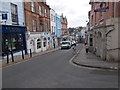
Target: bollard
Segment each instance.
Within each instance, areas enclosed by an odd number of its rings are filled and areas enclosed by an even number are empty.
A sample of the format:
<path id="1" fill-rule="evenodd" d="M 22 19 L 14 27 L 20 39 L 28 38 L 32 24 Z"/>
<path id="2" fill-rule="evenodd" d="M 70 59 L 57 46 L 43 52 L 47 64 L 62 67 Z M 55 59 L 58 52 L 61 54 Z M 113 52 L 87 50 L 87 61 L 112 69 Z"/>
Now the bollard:
<path id="1" fill-rule="evenodd" d="M 14 58 L 12 50 L 11 52 L 10 50 L 12 58 L 12 62 L 14 62 Z"/>
<path id="2" fill-rule="evenodd" d="M 22 59 L 24 59 L 24 54 L 22 49 Z"/>
<path id="3" fill-rule="evenodd" d="M 7 65 L 9 62 L 9 53 L 7 51 L 6 55 L 7 53 Z"/>
<path id="4" fill-rule="evenodd" d="M 32 52 L 30 48 L 30 57 L 32 57 Z"/>

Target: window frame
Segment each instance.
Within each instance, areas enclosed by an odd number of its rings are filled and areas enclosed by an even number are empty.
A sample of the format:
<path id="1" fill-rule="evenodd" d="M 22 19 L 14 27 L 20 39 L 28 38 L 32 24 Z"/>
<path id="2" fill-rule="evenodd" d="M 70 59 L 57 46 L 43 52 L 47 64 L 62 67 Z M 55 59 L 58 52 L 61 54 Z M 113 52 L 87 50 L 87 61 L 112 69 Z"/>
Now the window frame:
<path id="1" fill-rule="evenodd" d="M 16 4 L 11 3 L 11 19 L 13 24 L 19 24 L 18 21 L 18 8 Z"/>

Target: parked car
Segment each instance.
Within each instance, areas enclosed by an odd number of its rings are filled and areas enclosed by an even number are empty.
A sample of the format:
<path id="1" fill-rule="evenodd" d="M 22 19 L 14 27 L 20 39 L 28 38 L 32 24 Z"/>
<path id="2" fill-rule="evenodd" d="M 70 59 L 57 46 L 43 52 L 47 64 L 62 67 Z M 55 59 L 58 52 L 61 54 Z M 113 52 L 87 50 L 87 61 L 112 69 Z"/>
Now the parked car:
<path id="1" fill-rule="evenodd" d="M 67 49 L 71 48 L 71 41 L 62 41 L 61 44 L 61 49 Z"/>

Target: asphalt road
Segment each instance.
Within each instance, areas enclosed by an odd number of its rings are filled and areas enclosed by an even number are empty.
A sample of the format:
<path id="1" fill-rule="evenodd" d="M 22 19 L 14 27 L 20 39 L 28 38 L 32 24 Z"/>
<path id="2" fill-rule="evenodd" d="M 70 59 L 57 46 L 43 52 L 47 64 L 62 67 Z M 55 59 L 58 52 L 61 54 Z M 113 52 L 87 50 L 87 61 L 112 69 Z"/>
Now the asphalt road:
<path id="1" fill-rule="evenodd" d="M 44 55 L 33 58 L 31 58 L 33 59 L 26 62 L 20 63 L 22 64 L 17 64 L 3 69 L 3 88 L 117 88 L 118 86 L 118 75 L 116 71 L 110 71 L 93 69 L 78 67 L 75 66 L 69 63 L 69 61 L 73 56 L 72 49 L 67 49 L 69 50 L 58 50 L 54 52 L 49 53 Z"/>

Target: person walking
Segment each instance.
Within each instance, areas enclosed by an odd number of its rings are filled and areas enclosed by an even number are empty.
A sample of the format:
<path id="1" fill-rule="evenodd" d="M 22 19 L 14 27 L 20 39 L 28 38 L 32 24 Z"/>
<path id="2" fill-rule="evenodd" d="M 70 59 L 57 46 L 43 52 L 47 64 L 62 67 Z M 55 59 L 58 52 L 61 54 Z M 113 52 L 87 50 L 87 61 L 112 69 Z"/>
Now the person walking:
<path id="1" fill-rule="evenodd" d="M 73 54 L 77 53 L 76 52 L 76 44 L 74 44 L 72 50 L 73 48 Z"/>
<path id="2" fill-rule="evenodd" d="M 89 50 L 89 46 L 86 44 L 85 46 L 86 52 L 87 54 Z"/>

